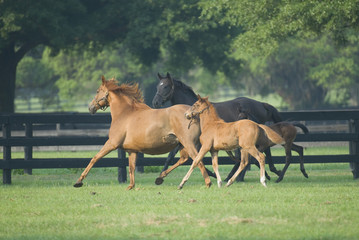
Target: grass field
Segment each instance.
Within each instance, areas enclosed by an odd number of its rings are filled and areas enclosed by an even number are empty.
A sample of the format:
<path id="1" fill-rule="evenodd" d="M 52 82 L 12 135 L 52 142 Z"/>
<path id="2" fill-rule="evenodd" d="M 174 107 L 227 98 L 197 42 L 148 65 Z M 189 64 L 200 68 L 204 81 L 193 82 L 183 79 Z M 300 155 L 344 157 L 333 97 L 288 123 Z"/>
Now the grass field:
<path id="1" fill-rule="evenodd" d="M 218 188 L 215 183 L 210 189 L 205 188 L 203 180 L 197 168 L 182 191 L 176 189 L 188 168 L 187 166 L 180 167 L 167 177 L 161 186 L 155 186 L 154 181 L 158 173 L 136 173 L 136 188 L 131 191 L 126 191 L 127 184 L 117 184 L 117 168 L 93 169 L 85 180 L 82 188 L 76 189 L 71 186 L 81 174 L 71 169 L 55 169 L 33 170 L 33 175 L 13 175 L 13 184 L 8 186 L 0 185 L 0 239 L 359 239 L 359 182 L 353 180 L 348 164 L 305 164 L 310 179 L 305 179 L 300 173 L 298 164 L 291 165 L 283 181 L 277 185 L 274 181 L 276 177 L 271 173 L 273 180 L 269 182 L 267 188 L 262 187 L 259 181 L 259 172 L 255 166 L 246 175 L 245 182 L 235 183 L 230 187 Z M 220 166 L 220 172 L 223 177 L 229 172 L 231 166 Z"/>

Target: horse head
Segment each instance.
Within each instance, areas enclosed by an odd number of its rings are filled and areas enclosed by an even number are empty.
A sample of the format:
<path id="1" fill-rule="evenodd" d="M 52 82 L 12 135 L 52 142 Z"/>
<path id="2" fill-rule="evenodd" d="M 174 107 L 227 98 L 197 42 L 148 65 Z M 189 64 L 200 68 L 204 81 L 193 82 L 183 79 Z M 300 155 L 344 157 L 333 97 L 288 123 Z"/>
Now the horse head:
<path id="1" fill-rule="evenodd" d="M 163 104 L 171 99 L 173 94 L 174 88 L 174 83 L 172 78 L 168 71 L 166 76 L 161 76 L 159 72 L 158 74 L 159 82 L 157 86 L 157 91 L 155 96 L 153 99 L 152 103 L 154 108 L 160 108 Z"/>
<path id="2" fill-rule="evenodd" d="M 89 111 L 91 114 L 95 114 L 96 113 L 98 109 L 105 110 L 109 105 L 108 97 L 109 93 L 107 88 L 106 85 L 106 80 L 103 75 L 102 78 L 102 82 L 101 86 L 97 89 L 97 92 L 94 98 L 89 105 Z"/>
<path id="3" fill-rule="evenodd" d="M 197 117 L 201 114 L 206 110 L 209 109 L 210 103 L 208 100 L 208 97 L 206 97 L 202 98 L 198 93 L 197 97 L 199 99 L 192 105 L 190 109 L 188 109 L 185 113 L 186 118 L 188 119 L 192 119 Z"/>

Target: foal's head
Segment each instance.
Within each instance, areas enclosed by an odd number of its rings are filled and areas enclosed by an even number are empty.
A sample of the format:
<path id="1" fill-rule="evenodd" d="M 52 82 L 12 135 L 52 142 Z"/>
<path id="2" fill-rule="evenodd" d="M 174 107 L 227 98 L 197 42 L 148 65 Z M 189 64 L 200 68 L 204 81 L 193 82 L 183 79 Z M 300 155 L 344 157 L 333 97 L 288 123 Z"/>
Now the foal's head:
<path id="1" fill-rule="evenodd" d="M 186 118 L 188 119 L 192 119 L 199 116 L 201 114 L 205 111 L 209 109 L 211 103 L 208 101 L 208 97 L 201 98 L 201 96 L 199 95 L 197 95 L 198 100 L 192 105 L 190 109 L 188 109 L 185 113 Z"/>
<path id="2" fill-rule="evenodd" d="M 170 74 L 168 72 L 166 76 L 162 76 L 158 73 L 159 82 L 157 86 L 157 91 L 155 96 L 153 99 L 152 103 L 154 108 L 158 108 L 160 107 L 166 102 L 170 100 L 173 94 L 174 88 L 174 83 L 172 78 Z"/>
<path id="3" fill-rule="evenodd" d="M 105 110 L 109 105 L 108 97 L 109 93 L 109 92 L 106 86 L 106 80 L 103 75 L 102 78 L 102 82 L 101 86 L 97 89 L 97 92 L 94 98 L 89 105 L 89 111 L 91 114 L 95 114 L 96 113 L 98 109 Z"/>

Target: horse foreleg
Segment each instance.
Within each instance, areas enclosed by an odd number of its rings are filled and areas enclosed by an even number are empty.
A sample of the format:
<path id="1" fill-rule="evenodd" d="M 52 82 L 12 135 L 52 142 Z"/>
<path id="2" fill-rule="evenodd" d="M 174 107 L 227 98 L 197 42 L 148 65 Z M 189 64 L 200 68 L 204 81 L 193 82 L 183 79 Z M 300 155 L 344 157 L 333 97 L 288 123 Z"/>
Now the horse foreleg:
<path id="1" fill-rule="evenodd" d="M 74 187 L 82 187 L 83 183 L 82 182 L 96 162 L 100 159 L 105 156 L 110 152 L 116 149 L 117 147 L 110 142 L 110 140 L 108 140 L 99 152 L 93 157 L 88 165 L 81 175 L 80 177 L 74 185 Z"/>
<path id="2" fill-rule="evenodd" d="M 295 151 L 299 154 L 300 160 L 300 169 L 302 173 L 304 176 L 304 177 L 308 178 L 308 174 L 306 172 L 304 167 L 303 152 L 303 147 L 295 144 L 293 142 L 291 149 Z"/>
<path id="3" fill-rule="evenodd" d="M 161 172 L 159 177 L 155 180 L 155 184 L 157 185 L 161 185 L 162 184 L 164 180 L 162 179 L 165 177 L 172 171 L 179 166 L 186 162 L 189 158 L 188 154 L 187 153 L 183 148 L 180 153 L 180 159 L 172 166 L 167 170 Z"/>
<path id="4" fill-rule="evenodd" d="M 127 186 L 127 190 L 130 190 L 134 188 L 135 184 L 135 170 L 137 157 L 137 153 L 135 152 L 129 152 L 129 158 L 128 156 L 129 164 L 129 171 L 130 183 L 128 187 Z"/>
<path id="5" fill-rule="evenodd" d="M 182 189 L 184 184 L 187 182 L 194 169 L 202 160 L 204 156 L 208 151 L 207 148 L 205 151 L 203 145 L 199 153 L 197 155 L 193 161 L 193 162 L 190 168 L 187 173 L 182 180 L 178 188 L 178 189 Z M 208 184 L 205 178 L 206 184 L 209 188 L 210 186 L 210 181 Z M 209 177 L 208 178 L 209 180 Z"/>
<path id="6" fill-rule="evenodd" d="M 218 187 L 220 188 L 222 186 L 222 182 L 218 169 L 218 151 L 211 151 L 212 159 L 212 163 L 213 169 L 216 174 Z"/>

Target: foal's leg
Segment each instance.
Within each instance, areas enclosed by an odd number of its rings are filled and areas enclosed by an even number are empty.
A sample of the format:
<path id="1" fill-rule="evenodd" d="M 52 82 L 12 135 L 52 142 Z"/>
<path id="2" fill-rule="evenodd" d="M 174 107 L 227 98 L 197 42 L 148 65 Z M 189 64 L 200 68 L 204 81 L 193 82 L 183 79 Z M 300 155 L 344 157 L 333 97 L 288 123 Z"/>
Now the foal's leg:
<path id="1" fill-rule="evenodd" d="M 217 178 L 217 182 L 219 188 L 220 187 L 222 186 L 222 182 L 218 169 L 218 151 L 211 151 L 212 159 L 212 163 L 213 169 L 216 174 Z"/>
<path id="2" fill-rule="evenodd" d="M 82 187 L 83 183 L 82 182 L 83 180 L 87 175 L 95 163 L 100 159 L 106 155 L 110 152 L 116 149 L 117 147 L 110 142 L 110 140 L 107 140 L 107 142 L 105 144 L 97 154 L 93 157 L 88 165 L 81 175 L 80 177 L 74 185 L 74 187 Z"/>
<path id="3" fill-rule="evenodd" d="M 271 153 L 270 148 L 267 148 L 264 152 L 266 156 L 266 159 L 267 163 L 269 166 L 270 171 L 273 172 L 278 176 L 282 175 L 281 174 L 281 171 L 276 169 L 276 168 L 273 162 Z"/>
<path id="4" fill-rule="evenodd" d="M 241 150 L 241 159 L 239 167 L 232 177 L 229 179 L 226 185 L 227 187 L 231 185 L 235 181 L 237 177 L 243 170 L 248 164 L 248 152 L 246 150 L 242 149 Z"/>
<path id="5" fill-rule="evenodd" d="M 189 170 L 182 180 L 178 188 L 178 189 L 182 189 L 184 184 L 186 183 L 190 176 L 196 166 L 203 163 L 201 162 L 204 156 L 209 150 L 205 150 L 203 146 L 202 146 L 199 153 L 197 155 L 193 161 L 193 162 Z M 211 185 L 205 184 L 209 187 Z"/>
<path id="6" fill-rule="evenodd" d="M 277 183 L 283 180 L 285 174 L 290 164 L 292 155 L 291 152 L 291 145 L 293 144 L 289 143 L 289 145 L 288 143 L 284 144 L 284 145 L 286 157 L 286 162 L 284 168 L 283 168 L 279 177 L 276 181 L 276 183 Z"/>
<path id="7" fill-rule="evenodd" d="M 160 176 L 156 179 L 155 183 L 158 185 L 160 185 L 162 184 L 164 180 L 162 179 L 165 177 L 172 171 L 179 166 L 186 162 L 189 158 L 188 154 L 183 148 L 180 153 L 180 159 L 172 166 L 167 170 L 161 172 Z"/>
<path id="8" fill-rule="evenodd" d="M 266 185 L 265 168 L 265 157 L 263 153 L 259 152 L 255 146 L 248 148 L 248 150 L 249 154 L 256 158 L 259 163 L 260 167 L 260 180 L 261 184 L 265 187 L 268 185 Z"/>
<path id="9" fill-rule="evenodd" d="M 295 144 L 293 142 L 291 149 L 295 151 L 299 154 L 300 160 L 300 169 L 302 173 L 304 176 L 304 177 L 308 178 L 308 174 L 306 172 L 304 167 L 303 152 L 303 147 Z"/>
<path id="10" fill-rule="evenodd" d="M 134 188 L 135 184 L 135 170 L 137 157 L 137 153 L 135 152 L 129 152 L 129 158 L 128 156 L 129 164 L 129 171 L 130 183 L 128 187 L 127 186 L 127 190 L 130 190 Z"/>

